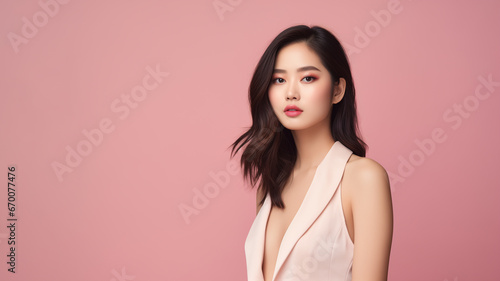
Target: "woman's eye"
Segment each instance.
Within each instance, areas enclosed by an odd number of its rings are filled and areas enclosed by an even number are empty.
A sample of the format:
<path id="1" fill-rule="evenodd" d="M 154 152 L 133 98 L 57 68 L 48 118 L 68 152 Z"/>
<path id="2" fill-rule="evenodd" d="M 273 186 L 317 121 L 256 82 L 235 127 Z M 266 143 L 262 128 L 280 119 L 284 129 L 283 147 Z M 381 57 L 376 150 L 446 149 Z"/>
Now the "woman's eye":
<path id="1" fill-rule="evenodd" d="M 303 78 L 303 80 L 306 82 L 312 82 L 317 79 L 316 78 L 311 76 L 308 76 Z M 278 83 L 280 84 L 284 82 L 284 79 L 282 78 L 277 78 L 273 79 L 273 82 Z"/>
<path id="2" fill-rule="evenodd" d="M 282 78 L 276 78 L 272 80 L 276 82 L 282 83 L 284 79 Z"/>
<path id="3" fill-rule="evenodd" d="M 302 78 L 307 80 L 305 81 L 307 82 L 311 82 L 315 80 L 316 78 L 311 76 L 307 76 L 307 77 Z"/>

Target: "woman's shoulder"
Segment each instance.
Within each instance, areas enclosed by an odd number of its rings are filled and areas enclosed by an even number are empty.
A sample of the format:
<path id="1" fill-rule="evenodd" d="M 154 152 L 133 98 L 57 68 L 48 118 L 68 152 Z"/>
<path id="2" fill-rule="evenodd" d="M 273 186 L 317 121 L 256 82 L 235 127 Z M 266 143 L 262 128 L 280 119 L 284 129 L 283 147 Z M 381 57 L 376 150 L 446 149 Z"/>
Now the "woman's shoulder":
<path id="1" fill-rule="evenodd" d="M 356 190 L 361 192 L 365 189 L 381 188 L 383 189 L 389 187 L 389 180 L 388 175 L 384 167 L 376 161 L 370 158 L 366 157 L 361 157 L 357 155 L 352 154 L 345 166 L 343 183 L 344 181 L 354 193 Z"/>

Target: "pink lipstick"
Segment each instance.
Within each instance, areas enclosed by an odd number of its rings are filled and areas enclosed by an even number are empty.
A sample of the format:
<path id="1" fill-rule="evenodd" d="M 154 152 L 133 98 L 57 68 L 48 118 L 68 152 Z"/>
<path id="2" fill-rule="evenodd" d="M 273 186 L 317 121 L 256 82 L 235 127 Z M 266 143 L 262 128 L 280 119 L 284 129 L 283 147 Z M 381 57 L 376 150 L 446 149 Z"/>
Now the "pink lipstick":
<path id="1" fill-rule="evenodd" d="M 287 105 L 284 110 L 285 114 L 290 117 L 294 117 L 300 115 L 302 112 L 302 110 L 298 107 L 294 105 Z"/>

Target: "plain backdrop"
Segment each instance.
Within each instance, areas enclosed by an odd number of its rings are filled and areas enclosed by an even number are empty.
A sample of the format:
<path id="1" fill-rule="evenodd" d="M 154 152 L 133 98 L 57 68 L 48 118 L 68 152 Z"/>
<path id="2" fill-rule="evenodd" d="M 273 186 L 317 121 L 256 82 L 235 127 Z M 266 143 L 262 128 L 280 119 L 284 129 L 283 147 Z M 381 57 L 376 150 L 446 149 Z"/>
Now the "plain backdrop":
<path id="1" fill-rule="evenodd" d="M 346 1 L 255 1 L 239 0 L 153 1 L 44 1 L 3 1 L 0 5 L 0 66 L 0 280 L 80 281 L 229 280 L 246 280 L 244 241 L 255 216 L 255 191 L 243 180 L 238 164 L 240 154 L 230 160 L 228 146 L 251 125 L 247 91 L 254 68 L 265 49 L 277 34 L 293 24 L 320 25 L 335 34 L 348 50 L 356 88 L 361 134 L 369 146 L 367 156 L 383 165 L 391 177 L 394 212 L 394 232 L 388 280 L 422 281 L 499 280 L 500 240 L 499 144 L 500 140 L 500 3 L 496 1 L 416 1 L 406 0 Z M 9 198 L 8 167 L 15 167 L 15 189 Z M 11 250 L 10 241 L 15 241 L 15 273 L 8 272 Z M 9 215 L 8 199 L 15 204 L 13 216 Z M 9 217 L 17 219 L 11 233 Z"/>

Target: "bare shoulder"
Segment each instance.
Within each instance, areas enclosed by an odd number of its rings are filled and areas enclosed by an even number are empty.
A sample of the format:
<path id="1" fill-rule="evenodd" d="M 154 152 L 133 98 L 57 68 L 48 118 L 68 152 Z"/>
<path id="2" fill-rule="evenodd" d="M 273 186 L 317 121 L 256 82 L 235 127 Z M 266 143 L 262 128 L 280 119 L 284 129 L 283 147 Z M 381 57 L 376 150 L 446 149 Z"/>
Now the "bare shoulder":
<path id="1" fill-rule="evenodd" d="M 349 185 L 349 189 L 353 192 L 360 191 L 364 191 L 361 189 L 371 189 L 375 188 L 382 189 L 389 189 L 389 180 L 388 175 L 384 167 L 373 159 L 365 157 L 361 157 L 354 154 L 352 154 L 350 158 L 345 167 L 343 183 L 344 182 Z"/>
<path id="2" fill-rule="evenodd" d="M 377 222 L 380 227 L 384 227 L 391 232 L 393 215 L 390 185 L 388 174 L 382 165 L 372 159 L 358 156 L 353 154 L 346 165 L 342 181 L 342 185 L 346 192 L 346 198 L 351 209 L 353 216 L 355 228 L 362 229 L 361 225 Z"/>
<path id="3" fill-rule="evenodd" d="M 379 163 L 372 159 L 358 156 L 353 154 L 345 166 L 344 175 L 342 185 L 346 192 L 346 197 L 348 204 L 349 212 L 352 212 L 352 220 L 354 232 L 354 254 L 352 280 L 387 280 L 389 259 L 392 241 L 393 225 L 393 212 L 390 185 L 388 175 L 385 169 Z"/>
<path id="4" fill-rule="evenodd" d="M 388 174 L 383 166 L 374 160 L 366 157 L 362 157 L 352 154 L 345 167 L 344 173 L 342 181 L 343 190 L 345 190 L 346 200 L 349 202 L 353 209 L 357 206 L 364 208 L 368 203 L 379 204 L 379 206 L 387 206 L 392 204 L 390 185 Z"/>

